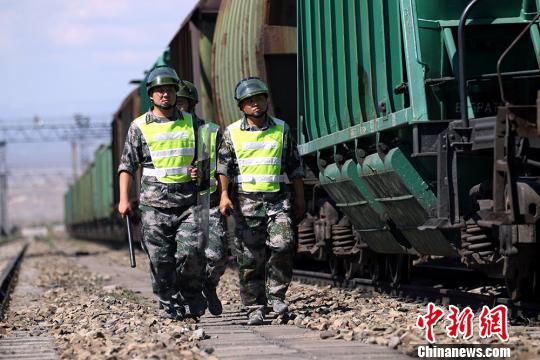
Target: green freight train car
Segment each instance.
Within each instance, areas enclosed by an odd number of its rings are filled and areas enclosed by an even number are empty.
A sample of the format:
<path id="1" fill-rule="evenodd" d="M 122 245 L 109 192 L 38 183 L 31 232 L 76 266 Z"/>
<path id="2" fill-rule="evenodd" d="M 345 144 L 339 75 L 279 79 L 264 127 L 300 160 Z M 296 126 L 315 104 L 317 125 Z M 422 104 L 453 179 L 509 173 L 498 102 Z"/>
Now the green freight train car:
<path id="1" fill-rule="evenodd" d="M 122 227 L 120 221 L 115 215 L 115 202 L 114 204 L 112 157 L 111 145 L 103 145 L 95 151 L 95 161 L 89 165 L 85 171 L 69 189 L 64 198 L 65 220 L 66 227 L 72 236 L 88 239 L 107 240 L 122 238 Z"/>
<path id="2" fill-rule="evenodd" d="M 307 170 L 306 195 L 310 212 L 298 226 L 298 253 L 301 260 L 308 258 L 328 264 L 335 275 L 384 279 L 396 283 L 407 278 L 413 266 L 425 266 L 438 259 L 456 265 L 476 269 L 494 278 L 503 278 L 513 299 L 538 297 L 539 266 L 533 260 L 540 255 L 538 240 L 540 213 L 540 141 L 536 103 L 540 81 L 540 30 L 538 22 L 540 0 L 296 0 L 201 0 L 154 63 L 172 65 L 183 79 L 195 82 L 201 96 L 198 113 L 225 126 L 241 117 L 232 95 L 238 79 L 259 75 L 270 87 L 270 112 L 288 123 L 294 132 Z M 123 240 L 122 223 L 113 210 L 118 200 L 116 172 L 129 122 L 149 107 L 142 77 L 140 86 L 127 96 L 114 117 L 111 178 L 112 200 L 95 195 L 99 214 L 87 229 L 110 229 L 102 224 L 116 224 L 116 239 Z M 78 183 L 85 181 L 84 175 L 66 195 L 66 221 L 79 230 L 80 220 Z M 130 196 L 137 206 L 137 188 Z"/>
<path id="3" fill-rule="evenodd" d="M 312 207 L 329 202 L 337 216 L 327 216 L 327 207 L 321 207 L 323 215 L 303 222 L 300 228 L 300 241 L 304 254 L 315 253 L 342 267 L 350 277 L 362 272 L 373 277 L 384 276 L 395 282 L 407 275 L 411 258 L 429 259 L 435 256 L 451 258 L 496 277 L 504 278 L 513 297 L 536 296 L 538 269 L 533 260 L 540 254 L 538 246 L 539 164 L 540 147 L 535 106 L 539 87 L 540 37 L 538 22 L 539 2 L 526 0 L 480 1 L 409 0 L 339 1 L 298 1 L 298 40 L 299 88 L 298 134 L 299 150 L 316 174 L 326 194 L 316 199 Z M 323 246 L 327 253 L 318 251 Z"/>

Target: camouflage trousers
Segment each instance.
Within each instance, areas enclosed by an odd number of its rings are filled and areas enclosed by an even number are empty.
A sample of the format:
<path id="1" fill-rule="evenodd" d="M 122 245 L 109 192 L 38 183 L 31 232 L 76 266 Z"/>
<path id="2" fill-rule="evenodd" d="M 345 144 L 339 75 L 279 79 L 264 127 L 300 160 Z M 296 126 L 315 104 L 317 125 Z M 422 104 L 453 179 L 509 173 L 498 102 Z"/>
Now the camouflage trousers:
<path id="1" fill-rule="evenodd" d="M 238 211 L 234 211 L 236 224 L 235 231 L 235 240 L 237 260 L 239 268 L 240 286 L 241 297 L 243 305 L 252 310 L 266 306 L 269 301 L 277 299 L 284 300 L 286 292 L 291 281 L 294 251 L 294 239 L 291 219 L 289 213 L 290 207 L 288 198 L 282 198 L 277 201 L 267 201 L 263 199 L 259 201 L 251 199 L 240 199 Z"/>
<path id="2" fill-rule="evenodd" d="M 226 268 L 227 258 L 227 250 L 226 237 L 224 231 L 223 222 L 219 210 L 219 206 L 210 208 L 209 219 L 209 234 L 208 245 L 205 251 L 206 261 L 206 274 L 204 286 L 209 289 L 213 289 L 217 287 L 218 283 Z"/>
<path id="3" fill-rule="evenodd" d="M 191 208 L 159 208 L 141 205 L 142 219 L 142 245 L 149 258 L 153 291 L 159 298 L 163 306 L 173 303 L 181 303 L 183 299 L 192 299 L 201 294 L 205 268 L 205 259 L 198 249 L 197 234 L 196 226 Z"/>

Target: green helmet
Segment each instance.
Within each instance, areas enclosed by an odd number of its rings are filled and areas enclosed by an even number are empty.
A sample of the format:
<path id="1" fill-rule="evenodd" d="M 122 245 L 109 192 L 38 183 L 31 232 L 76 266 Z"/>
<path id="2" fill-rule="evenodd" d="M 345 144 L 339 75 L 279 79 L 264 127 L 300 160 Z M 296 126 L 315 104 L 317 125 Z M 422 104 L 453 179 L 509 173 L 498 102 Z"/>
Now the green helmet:
<path id="1" fill-rule="evenodd" d="M 240 105 L 241 101 L 245 99 L 253 96 L 259 94 L 264 94 L 268 95 L 268 87 L 260 78 L 256 77 L 249 77 L 239 81 L 235 89 L 235 95 L 234 97 L 238 105 Z"/>
<path id="2" fill-rule="evenodd" d="M 199 101 L 198 92 L 196 88 L 193 83 L 190 82 L 185 80 L 180 80 L 179 89 L 177 92 L 177 97 L 182 97 L 187 98 L 194 101 L 196 104 Z"/>
<path id="3" fill-rule="evenodd" d="M 172 85 L 178 90 L 180 80 L 175 70 L 170 67 L 166 66 L 158 66 L 153 69 L 149 74 L 147 78 L 146 85 L 147 93 L 150 94 L 151 89 L 157 86 L 168 85 Z"/>

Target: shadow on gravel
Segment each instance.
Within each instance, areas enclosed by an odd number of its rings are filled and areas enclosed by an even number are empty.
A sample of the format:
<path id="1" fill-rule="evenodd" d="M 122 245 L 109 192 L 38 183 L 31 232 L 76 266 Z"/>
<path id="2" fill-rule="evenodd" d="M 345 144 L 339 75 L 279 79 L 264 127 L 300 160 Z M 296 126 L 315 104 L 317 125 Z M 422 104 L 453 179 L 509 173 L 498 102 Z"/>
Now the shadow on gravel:
<path id="1" fill-rule="evenodd" d="M 57 250 L 53 250 L 49 251 L 45 251 L 37 253 L 25 254 L 24 258 L 27 259 L 35 258 L 39 258 L 53 256 L 60 256 L 65 257 L 67 254 L 65 252 Z"/>
<path id="2" fill-rule="evenodd" d="M 106 251 L 97 251 L 93 252 L 83 251 L 76 251 L 71 253 L 63 251 L 57 250 L 54 251 L 49 251 L 37 253 L 29 254 L 25 255 L 26 260 L 27 259 L 32 258 L 39 258 L 52 256 L 69 257 L 95 256 L 100 255 L 106 253 Z"/>

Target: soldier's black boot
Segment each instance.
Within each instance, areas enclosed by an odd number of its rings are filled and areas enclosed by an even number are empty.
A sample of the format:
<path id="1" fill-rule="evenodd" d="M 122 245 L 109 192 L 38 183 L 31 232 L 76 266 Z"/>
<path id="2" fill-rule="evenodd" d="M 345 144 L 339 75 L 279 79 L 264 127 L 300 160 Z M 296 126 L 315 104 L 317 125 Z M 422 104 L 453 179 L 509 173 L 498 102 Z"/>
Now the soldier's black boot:
<path id="1" fill-rule="evenodd" d="M 280 299 L 276 299 L 272 301 L 272 308 L 275 313 L 279 315 L 282 315 L 288 312 L 288 305 L 281 300 Z"/>
<path id="2" fill-rule="evenodd" d="M 262 309 L 257 309 L 248 314 L 248 318 L 247 325 L 255 326 L 256 325 L 263 325 L 264 321 L 264 310 Z"/>
<path id="3" fill-rule="evenodd" d="M 204 315 L 207 305 L 206 298 L 201 294 L 203 293 L 199 293 L 194 296 L 185 299 L 185 314 L 187 317 L 198 318 Z"/>
<path id="4" fill-rule="evenodd" d="M 184 311 L 183 307 L 179 306 L 176 304 L 169 301 L 160 301 L 159 306 L 159 316 L 164 319 L 181 320 L 184 318 Z"/>
<path id="5" fill-rule="evenodd" d="M 203 292 L 206 298 L 209 312 L 214 316 L 221 315 L 223 310 L 221 301 L 218 297 L 216 292 L 216 288 L 207 288 L 205 287 Z"/>

